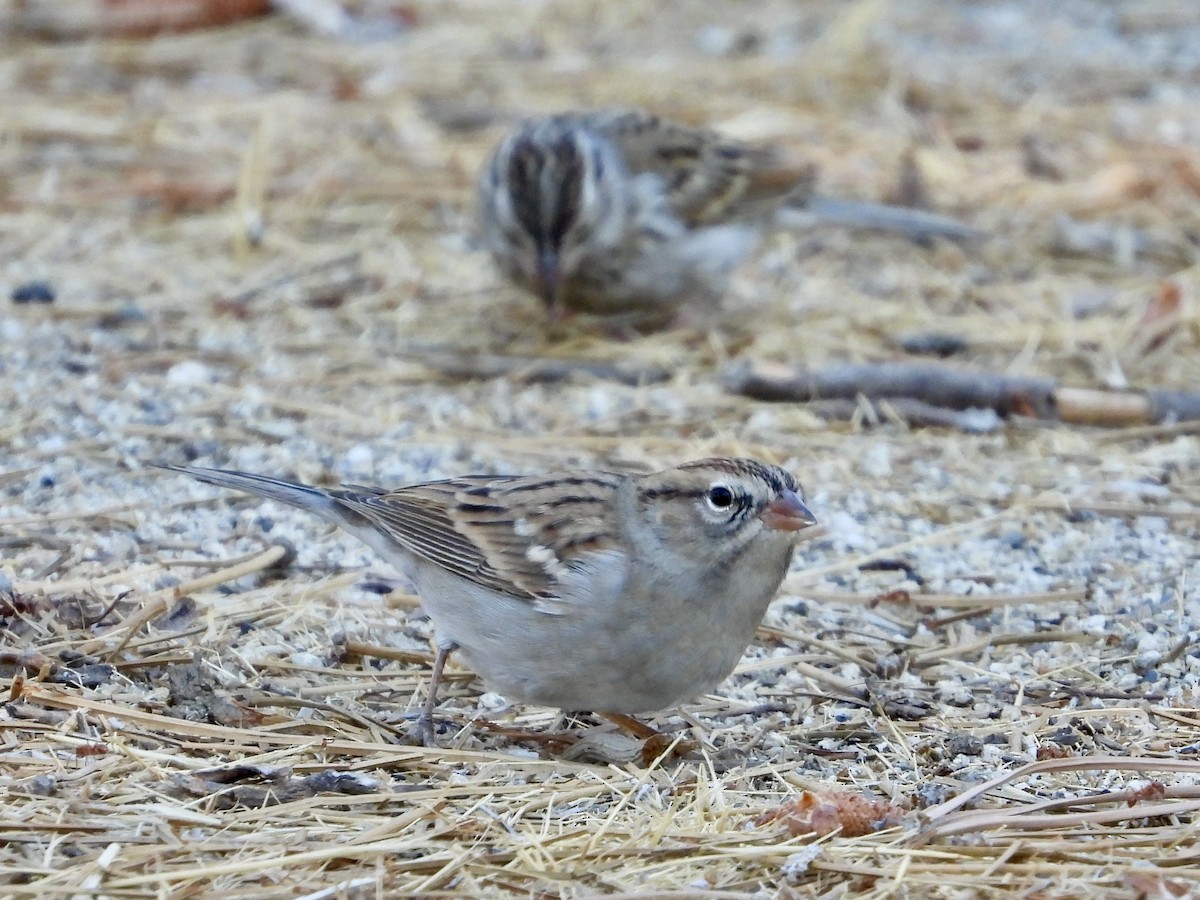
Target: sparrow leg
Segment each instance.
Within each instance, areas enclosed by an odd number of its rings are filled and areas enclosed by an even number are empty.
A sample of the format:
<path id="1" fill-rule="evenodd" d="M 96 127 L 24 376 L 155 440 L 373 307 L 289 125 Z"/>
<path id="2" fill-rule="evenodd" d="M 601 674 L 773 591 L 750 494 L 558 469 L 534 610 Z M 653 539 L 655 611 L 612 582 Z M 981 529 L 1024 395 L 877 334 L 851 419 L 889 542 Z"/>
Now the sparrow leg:
<path id="1" fill-rule="evenodd" d="M 673 758 L 679 758 L 695 752 L 699 747 L 698 742 L 657 730 L 632 716 L 614 713 L 599 713 L 602 717 L 617 725 L 623 734 L 605 733 L 598 730 L 583 734 L 563 752 L 563 758 L 596 761 L 607 763 L 638 761 L 644 766 L 648 766 L 669 750 Z"/>
<path id="2" fill-rule="evenodd" d="M 433 713 L 437 705 L 438 690 L 445 664 L 452 653 L 459 647 L 453 642 L 444 646 L 439 644 L 433 665 L 427 697 L 420 715 L 416 721 L 415 730 L 415 735 L 425 747 L 437 747 L 436 734 L 434 727 Z"/>

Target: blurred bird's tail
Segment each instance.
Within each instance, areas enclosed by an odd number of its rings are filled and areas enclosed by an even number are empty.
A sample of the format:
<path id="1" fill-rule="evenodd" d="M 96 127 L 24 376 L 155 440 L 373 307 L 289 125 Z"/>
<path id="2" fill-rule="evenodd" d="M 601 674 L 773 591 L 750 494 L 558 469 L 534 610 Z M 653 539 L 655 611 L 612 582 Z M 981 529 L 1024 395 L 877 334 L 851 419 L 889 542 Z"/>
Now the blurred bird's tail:
<path id="1" fill-rule="evenodd" d="M 918 209 L 861 201 L 849 200 L 813 195 L 802 205 L 787 205 L 779 212 L 780 224 L 791 227 L 806 227 L 814 225 L 832 225 L 861 230 L 883 231 L 901 234 L 915 240 L 937 237 L 960 241 L 973 241 L 986 237 L 986 232 L 952 218 Z"/>
<path id="2" fill-rule="evenodd" d="M 152 464 L 157 468 L 183 473 L 203 482 L 220 487 L 229 488 L 271 499 L 311 512 L 333 522 L 341 522 L 335 499 L 323 490 L 296 482 L 260 475 L 232 470 L 163 464 Z"/>

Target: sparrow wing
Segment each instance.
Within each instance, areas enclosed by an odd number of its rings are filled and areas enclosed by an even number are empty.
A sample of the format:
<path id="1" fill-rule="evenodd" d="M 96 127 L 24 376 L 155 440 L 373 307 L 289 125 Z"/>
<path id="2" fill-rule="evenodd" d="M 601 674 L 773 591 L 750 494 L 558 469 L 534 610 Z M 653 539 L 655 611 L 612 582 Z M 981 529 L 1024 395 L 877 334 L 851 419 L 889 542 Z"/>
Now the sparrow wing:
<path id="1" fill-rule="evenodd" d="M 712 131 L 671 122 L 641 111 L 603 111 L 583 115 L 582 120 L 590 128 L 617 144 L 632 174 L 653 173 L 663 180 L 671 210 L 685 223 L 693 226 L 718 223 L 757 213 L 761 208 L 787 202 L 795 205 L 812 192 L 815 182 L 815 168 L 783 164 L 772 151 L 742 144 Z"/>
<path id="2" fill-rule="evenodd" d="M 329 493 L 344 508 L 370 521 L 404 549 L 484 587 L 550 607 L 562 598 L 562 583 L 579 555 L 608 545 L 616 531 L 614 501 L 621 476 L 592 472 L 510 477 L 467 477 L 410 486 L 380 494 L 345 489 Z"/>

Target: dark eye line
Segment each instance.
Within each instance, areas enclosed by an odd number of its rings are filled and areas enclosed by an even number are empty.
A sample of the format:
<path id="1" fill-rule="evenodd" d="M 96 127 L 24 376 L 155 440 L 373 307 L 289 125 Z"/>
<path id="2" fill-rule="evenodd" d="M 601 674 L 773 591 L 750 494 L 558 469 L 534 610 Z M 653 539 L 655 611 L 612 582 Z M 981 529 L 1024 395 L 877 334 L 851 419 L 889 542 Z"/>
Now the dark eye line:
<path id="1" fill-rule="evenodd" d="M 681 498 L 697 500 L 702 500 L 707 498 L 711 488 L 699 489 L 655 488 L 641 490 L 641 496 L 647 499 L 668 498 Z M 734 504 L 738 506 L 750 506 L 753 502 L 752 498 L 744 492 L 735 491 L 730 488 L 734 498 Z"/>

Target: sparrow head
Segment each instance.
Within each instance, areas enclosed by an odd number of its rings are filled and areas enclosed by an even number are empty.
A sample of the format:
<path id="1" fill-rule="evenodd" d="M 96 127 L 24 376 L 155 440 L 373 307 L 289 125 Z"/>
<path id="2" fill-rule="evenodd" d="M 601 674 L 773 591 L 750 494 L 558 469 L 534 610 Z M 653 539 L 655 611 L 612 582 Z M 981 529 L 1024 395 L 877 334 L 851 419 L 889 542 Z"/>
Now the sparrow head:
<path id="1" fill-rule="evenodd" d="M 496 258 L 521 280 L 533 287 L 552 311 L 561 307 L 562 290 L 582 261 L 585 247 L 613 246 L 624 229 L 623 191 L 613 185 L 626 177 L 623 163 L 613 144 L 576 119 L 553 117 L 526 123 L 498 146 L 481 181 L 479 202 L 482 234 Z"/>
<path id="2" fill-rule="evenodd" d="M 740 458 L 716 458 L 699 460 L 641 478 L 636 495 L 642 516 L 655 532 L 696 535 L 695 552 L 710 558 L 740 555 L 752 542 L 760 540 L 792 546 L 796 539 L 796 533 L 815 524 L 817 520 L 805 503 L 801 486 L 792 474 L 781 468 L 755 460 Z"/>

